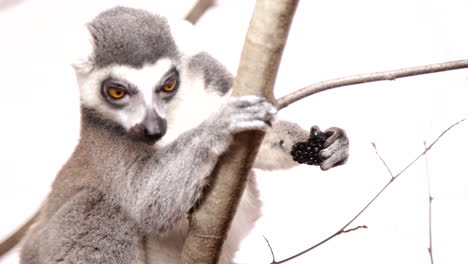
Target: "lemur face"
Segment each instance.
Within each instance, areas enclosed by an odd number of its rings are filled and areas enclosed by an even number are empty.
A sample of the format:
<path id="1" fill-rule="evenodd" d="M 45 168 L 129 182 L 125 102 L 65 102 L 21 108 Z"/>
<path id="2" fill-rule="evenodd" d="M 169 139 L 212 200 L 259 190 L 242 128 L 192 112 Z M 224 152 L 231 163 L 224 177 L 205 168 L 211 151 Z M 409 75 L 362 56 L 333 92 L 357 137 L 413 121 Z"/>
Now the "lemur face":
<path id="1" fill-rule="evenodd" d="M 72 53 L 72 63 L 75 69 L 80 92 L 81 106 L 88 113 L 92 112 L 93 119 L 111 129 L 128 134 L 131 138 L 160 146 L 167 145 L 184 132 L 195 127 L 205 120 L 222 102 L 219 97 L 228 92 L 232 79 L 229 73 L 223 70 L 216 61 L 199 50 L 193 35 L 192 28 L 188 28 L 186 24 L 168 23 L 165 18 L 139 9 L 116 7 L 101 13 L 82 30 L 83 36 L 79 36 L 73 46 L 77 46 Z"/>
<path id="2" fill-rule="evenodd" d="M 128 133 L 132 138 L 150 143 L 154 143 L 162 137 L 167 132 L 167 123 L 166 118 L 167 106 L 179 90 L 181 79 L 181 57 L 173 39 L 167 21 L 162 17 L 148 13 L 142 10 L 118 7 L 103 12 L 87 25 L 90 41 L 92 45 L 91 51 L 81 64 L 87 67 L 76 66 L 82 106 L 92 110 Z"/>
<path id="3" fill-rule="evenodd" d="M 88 75 L 82 78 L 80 88 L 82 105 L 91 108 L 106 118 L 121 126 L 132 138 L 150 143 L 153 143 L 161 138 L 166 133 L 167 127 L 166 114 L 168 106 L 173 98 L 177 93 L 181 83 L 180 74 L 176 64 L 169 59 L 164 58 L 151 65 L 146 65 L 139 69 L 128 66 L 121 65 L 117 66 L 110 66 L 100 69 L 94 70 Z"/>

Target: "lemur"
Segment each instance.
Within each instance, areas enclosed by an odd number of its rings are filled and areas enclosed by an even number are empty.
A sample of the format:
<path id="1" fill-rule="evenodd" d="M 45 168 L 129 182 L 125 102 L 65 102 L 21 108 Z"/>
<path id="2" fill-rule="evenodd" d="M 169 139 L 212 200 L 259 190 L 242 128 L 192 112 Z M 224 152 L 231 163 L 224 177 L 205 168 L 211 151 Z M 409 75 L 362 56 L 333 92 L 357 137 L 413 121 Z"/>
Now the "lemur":
<path id="1" fill-rule="evenodd" d="M 115 7 L 101 13 L 85 26 L 87 38 L 83 40 L 89 51 L 73 63 L 80 92 L 81 114 L 81 129 L 79 142 L 70 158 L 59 172 L 35 222 L 27 233 L 20 255 L 22 264 L 68 263 L 135 264 L 178 263 L 188 226 L 187 214 L 203 194 L 212 171 L 219 158 L 229 147 L 235 133 L 251 130 L 265 131 L 266 135 L 254 164 L 255 168 L 269 170 L 290 168 L 296 165 L 289 154 L 295 142 L 307 140 L 309 133 L 296 124 L 275 119 L 276 108 L 260 96 L 230 97 L 233 78 L 223 65 L 205 52 L 191 53 L 185 51 L 174 36 L 173 28 L 164 17 L 139 9 Z M 231 263 L 241 240 L 252 228 L 259 216 L 260 204 L 254 172 L 250 172 L 248 183 L 221 253 L 219 263 Z M 320 165 L 324 171 L 345 162 L 348 155 L 348 139 L 343 129 L 331 128 L 326 131 L 328 136 L 320 155 L 323 160 Z"/>

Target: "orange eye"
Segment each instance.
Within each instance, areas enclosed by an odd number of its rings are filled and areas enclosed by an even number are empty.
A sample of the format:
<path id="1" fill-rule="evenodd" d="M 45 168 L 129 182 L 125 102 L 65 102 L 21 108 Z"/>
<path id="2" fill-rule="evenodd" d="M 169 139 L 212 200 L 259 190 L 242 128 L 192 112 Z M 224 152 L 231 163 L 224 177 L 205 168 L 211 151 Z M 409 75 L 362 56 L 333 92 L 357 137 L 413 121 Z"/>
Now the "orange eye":
<path id="1" fill-rule="evenodd" d="M 177 84 L 177 80 L 173 79 L 171 80 L 166 81 L 162 88 L 163 91 L 166 92 L 170 92 L 174 91 L 174 88 L 175 90 Z"/>
<path id="2" fill-rule="evenodd" d="M 109 88 L 107 91 L 108 95 L 114 99 L 120 99 L 124 97 L 127 93 L 125 90 L 118 88 Z"/>

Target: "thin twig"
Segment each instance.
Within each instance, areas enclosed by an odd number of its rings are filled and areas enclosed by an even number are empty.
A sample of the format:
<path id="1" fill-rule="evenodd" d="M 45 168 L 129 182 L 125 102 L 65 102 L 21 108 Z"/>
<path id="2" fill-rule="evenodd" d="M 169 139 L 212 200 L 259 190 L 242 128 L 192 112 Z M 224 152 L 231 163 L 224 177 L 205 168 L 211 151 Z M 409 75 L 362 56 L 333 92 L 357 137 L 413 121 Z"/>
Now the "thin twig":
<path id="1" fill-rule="evenodd" d="M 466 120 L 462 119 L 449 127 L 442 132 L 428 147 L 425 147 L 425 150 L 419 155 L 411 162 L 399 172 L 390 178 L 390 179 L 372 199 L 350 220 L 341 228 L 336 232 L 320 242 L 315 245 L 292 256 L 283 260 L 277 262 L 273 262 L 270 264 L 279 264 L 287 262 L 300 256 L 316 248 L 344 232 L 348 227 L 350 225 L 360 216 L 361 216 L 363 212 L 367 210 L 368 207 L 374 203 L 374 202 L 388 187 L 392 183 L 409 168 L 432 148 L 444 135 L 454 127 Z"/>
<path id="2" fill-rule="evenodd" d="M 394 175 L 387 163 L 385 161 L 377 150 L 376 144 L 374 143 L 372 143 L 372 145 L 374 148 L 376 154 L 387 170 L 392 178 L 394 177 Z"/>
<path id="3" fill-rule="evenodd" d="M 274 252 L 267 238 L 263 235 L 262 235 L 268 246 L 270 250 L 272 257 L 272 263 L 276 263 L 276 261 L 275 257 Z"/>
<path id="4" fill-rule="evenodd" d="M 365 225 L 361 225 L 356 227 L 348 229 L 342 231 L 341 233 L 346 233 L 355 231 L 359 229 L 365 229 L 369 228 Z"/>
<path id="5" fill-rule="evenodd" d="M 434 264 L 433 254 L 432 237 L 432 204 L 433 198 L 431 194 L 430 178 L 429 173 L 429 163 L 427 154 L 425 155 L 426 167 L 427 184 L 428 198 L 429 196 L 428 203 L 428 207 L 429 207 L 428 211 L 429 231 L 428 229 L 429 235 L 429 243 L 428 252 L 430 257 L 431 263 L 432 264 Z M 427 145 L 425 141 L 424 144 L 425 148 L 427 148 Z"/>
<path id="6" fill-rule="evenodd" d="M 311 95 L 317 93 L 330 89 L 346 86 L 370 82 L 389 80 L 393 80 L 400 78 L 426 74 L 438 72 L 468 68 L 468 60 L 458 60 L 460 61 L 455 61 L 433 64 L 416 67 L 407 68 L 381 72 L 369 73 L 345 77 L 324 81 L 308 86 L 278 99 L 277 108 L 281 109 L 301 99 Z"/>
<path id="7" fill-rule="evenodd" d="M 199 0 L 193 7 L 186 16 L 185 19 L 186 20 L 192 24 L 196 24 L 201 17 L 205 14 L 207 10 L 215 5 L 216 1 L 217 0 Z"/>

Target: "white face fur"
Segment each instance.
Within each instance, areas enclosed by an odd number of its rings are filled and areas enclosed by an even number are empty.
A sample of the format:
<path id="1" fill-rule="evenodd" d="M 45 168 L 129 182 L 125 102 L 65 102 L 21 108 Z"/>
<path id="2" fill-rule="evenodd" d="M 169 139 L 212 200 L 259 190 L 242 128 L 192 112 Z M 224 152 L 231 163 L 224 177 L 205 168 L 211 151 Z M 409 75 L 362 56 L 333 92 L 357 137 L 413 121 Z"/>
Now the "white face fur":
<path id="1" fill-rule="evenodd" d="M 153 64 L 147 64 L 140 68 L 135 68 L 125 65 L 111 65 L 101 68 L 95 69 L 92 64 L 93 50 L 92 38 L 88 31 L 87 47 L 83 47 L 80 51 L 87 51 L 87 55 L 83 53 L 74 62 L 80 93 L 81 105 L 97 110 L 103 117 L 121 125 L 128 133 L 134 127 L 143 122 L 148 113 L 152 111 L 159 117 L 165 120 L 167 125 L 167 130 L 164 136 L 156 142 L 156 146 L 167 145 L 184 132 L 195 127 L 208 117 L 212 112 L 217 110 L 221 102 L 220 95 L 205 87 L 205 83 L 200 73 L 190 72 L 187 66 L 189 56 L 196 53 L 198 49 L 187 50 L 183 47 L 178 47 L 181 52 L 186 51 L 179 61 L 173 61 L 167 58 L 161 58 Z M 135 91 L 131 94 L 126 94 L 126 98 L 117 99 L 124 102 L 116 107 L 104 93 L 103 82 L 111 76 L 130 85 Z M 168 73 L 175 70 L 178 74 L 177 87 L 173 94 L 161 91 L 161 85 L 163 85 Z M 171 27 L 171 32 L 178 33 L 182 29 L 187 32 L 188 27 Z M 175 41 L 180 40 L 177 36 L 187 34 L 174 34 Z"/>
<path id="2" fill-rule="evenodd" d="M 156 90 L 158 85 L 165 74 L 173 68 L 171 61 L 167 59 L 161 59 L 154 64 L 145 66 L 141 69 L 136 69 L 129 66 L 120 65 L 110 66 L 105 68 L 92 71 L 86 76 L 80 76 L 79 81 L 79 85 L 82 105 L 95 109 L 105 117 L 119 124 L 123 127 L 128 130 L 143 121 L 147 112 L 152 109 L 161 117 L 165 118 L 165 105 L 161 101 Z M 119 99 L 115 101 L 127 100 L 126 104 L 121 108 L 114 107 L 102 93 L 102 82 L 110 76 L 112 76 L 117 79 L 127 82 L 137 89 L 137 94 L 125 95 L 126 98 Z"/>

